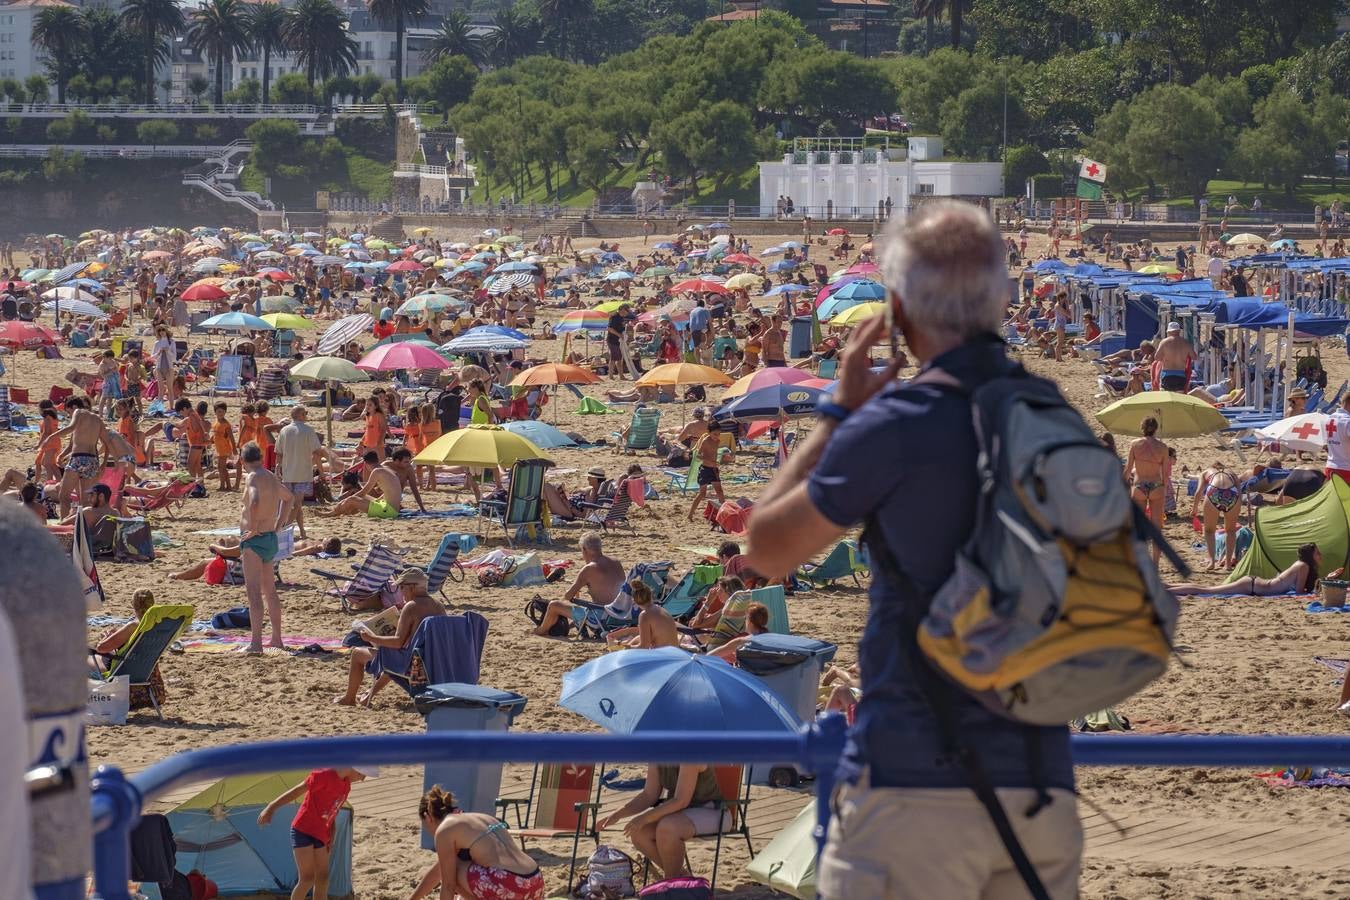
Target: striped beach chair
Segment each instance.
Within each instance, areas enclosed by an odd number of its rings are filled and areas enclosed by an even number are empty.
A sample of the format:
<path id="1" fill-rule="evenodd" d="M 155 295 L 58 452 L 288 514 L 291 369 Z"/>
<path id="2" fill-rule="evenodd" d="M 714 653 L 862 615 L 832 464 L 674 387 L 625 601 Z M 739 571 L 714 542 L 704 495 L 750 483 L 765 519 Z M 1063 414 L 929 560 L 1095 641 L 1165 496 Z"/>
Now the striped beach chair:
<path id="1" fill-rule="evenodd" d="M 381 544 L 372 544 L 361 564 L 353 564 L 354 575 L 348 575 L 315 568 L 309 570 L 327 581 L 327 587 L 324 594 L 338 597 L 345 612 L 351 612 L 351 601 L 356 598 L 365 598 L 381 593 L 394 575 L 404 565 L 403 552 Z"/>

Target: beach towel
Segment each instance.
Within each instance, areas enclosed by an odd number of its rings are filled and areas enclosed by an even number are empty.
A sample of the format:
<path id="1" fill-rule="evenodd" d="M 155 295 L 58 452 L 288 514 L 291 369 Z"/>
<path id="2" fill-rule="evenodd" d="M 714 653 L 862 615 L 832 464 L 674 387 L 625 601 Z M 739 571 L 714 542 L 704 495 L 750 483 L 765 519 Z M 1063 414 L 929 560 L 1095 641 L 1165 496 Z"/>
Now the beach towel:
<path id="1" fill-rule="evenodd" d="M 1321 600 L 1315 600 L 1307 604 L 1306 612 L 1311 613 L 1350 613 L 1350 607 L 1342 606 L 1325 606 Z"/>
<path id="2" fill-rule="evenodd" d="M 1278 772 L 1255 773 L 1254 777 L 1260 778 L 1273 787 L 1297 788 L 1350 787 L 1350 770 L 1324 767 L 1291 767 Z"/>
<path id="3" fill-rule="evenodd" d="M 422 663 L 427 684 L 461 683 L 478 684 L 480 674 L 480 662 L 488 631 L 488 620 L 477 612 L 469 611 L 458 615 L 434 616 L 422 621 L 412 643 Z"/>
<path id="4" fill-rule="evenodd" d="M 438 519 L 462 517 L 473 517 L 477 515 L 477 510 L 474 506 L 466 504 L 453 504 L 448 509 L 420 511 L 415 509 L 404 508 L 400 511 L 398 519 Z"/>
<path id="5" fill-rule="evenodd" d="M 1320 598 L 1320 594 L 1287 592 L 1289 593 L 1259 596 L 1248 594 L 1186 595 L 1177 598 L 1183 601 L 1211 599 L 1238 599 L 1255 600 L 1288 599 L 1310 601 L 1316 598 Z"/>
<path id="6" fill-rule="evenodd" d="M 186 652 L 220 653 L 243 653 L 252 639 L 248 634 L 209 634 L 182 639 L 179 643 Z M 285 652 L 315 644 L 325 650 L 337 652 L 346 650 L 340 639 L 325 636 L 285 635 L 283 641 L 287 648 Z"/>
<path id="7" fill-rule="evenodd" d="M 1339 676 L 1334 683 L 1338 684 L 1342 683 L 1347 673 L 1347 669 L 1350 668 L 1350 660 L 1313 656 L 1314 661 L 1330 669 Z"/>
<path id="8" fill-rule="evenodd" d="M 105 599 L 96 567 L 93 547 L 81 508 L 77 507 L 75 511 L 75 524 L 71 552 L 72 560 L 77 570 L 88 609 L 95 610 L 102 607 Z"/>
<path id="9" fill-rule="evenodd" d="M 602 415 L 611 413 L 613 410 L 605 404 L 600 401 L 590 397 L 583 397 L 576 411 L 576 415 Z"/>

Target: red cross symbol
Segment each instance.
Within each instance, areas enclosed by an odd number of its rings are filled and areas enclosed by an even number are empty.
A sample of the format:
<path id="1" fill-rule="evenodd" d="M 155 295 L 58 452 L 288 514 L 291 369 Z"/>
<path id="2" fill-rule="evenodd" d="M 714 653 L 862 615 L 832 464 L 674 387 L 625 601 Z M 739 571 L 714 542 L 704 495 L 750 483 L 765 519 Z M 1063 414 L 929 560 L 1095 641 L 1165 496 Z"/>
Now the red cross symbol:
<path id="1" fill-rule="evenodd" d="M 1088 175 L 1094 177 L 1100 173 L 1100 167 L 1095 162 L 1088 165 L 1085 170 Z"/>
<path id="2" fill-rule="evenodd" d="M 1326 424 L 1326 431 L 1329 441 L 1337 432 L 1337 428 L 1333 419 Z"/>
<path id="3" fill-rule="evenodd" d="M 1291 429 L 1291 433 L 1300 439 L 1306 441 L 1313 435 L 1318 433 L 1320 429 L 1319 425 L 1313 422 L 1305 422 Z M 1330 424 L 1327 431 L 1331 431 Z"/>

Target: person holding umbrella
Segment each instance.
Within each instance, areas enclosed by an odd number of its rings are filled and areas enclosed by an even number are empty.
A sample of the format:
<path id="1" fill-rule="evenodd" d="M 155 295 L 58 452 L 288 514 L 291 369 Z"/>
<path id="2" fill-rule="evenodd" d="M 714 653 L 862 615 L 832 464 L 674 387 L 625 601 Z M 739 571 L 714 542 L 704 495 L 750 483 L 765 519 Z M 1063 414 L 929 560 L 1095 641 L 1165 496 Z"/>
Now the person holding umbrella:
<path id="1" fill-rule="evenodd" d="M 723 796 L 711 765 L 690 764 L 686 765 L 649 765 L 642 790 L 617 811 L 597 821 L 597 830 L 603 830 L 628 817 L 632 817 L 624 827 L 624 832 L 636 847 L 669 878 L 687 875 L 685 844 L 696 835 L 715 834 L 729 824 L 724 810 L 718 808 Z"/>

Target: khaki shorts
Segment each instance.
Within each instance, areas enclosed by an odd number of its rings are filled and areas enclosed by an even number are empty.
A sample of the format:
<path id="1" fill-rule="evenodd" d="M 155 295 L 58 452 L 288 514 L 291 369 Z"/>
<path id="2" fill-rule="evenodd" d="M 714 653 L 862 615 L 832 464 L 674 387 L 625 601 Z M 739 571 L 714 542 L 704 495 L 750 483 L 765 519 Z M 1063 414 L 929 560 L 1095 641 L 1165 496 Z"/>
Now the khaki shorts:
<path id="1" fill-rule="evenodd" d="M 823 900 L 931 900 L 1025 900 L 1029 895 L 986 811 L 970 789 L 872 788 L 861 785 L 842 785 L 836 793 L 826 848 L 819 867 L 818 889 Z M 996 790 L 1017 834 L 1051 898 L 1065 900 L 1077 898 L 1083 836 L 1073 793 L 1051 788 L 1052 803 L 1029 820 L 1024 813 L 1035 800 L 1033 789 L 1003 788 Z"/>

